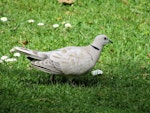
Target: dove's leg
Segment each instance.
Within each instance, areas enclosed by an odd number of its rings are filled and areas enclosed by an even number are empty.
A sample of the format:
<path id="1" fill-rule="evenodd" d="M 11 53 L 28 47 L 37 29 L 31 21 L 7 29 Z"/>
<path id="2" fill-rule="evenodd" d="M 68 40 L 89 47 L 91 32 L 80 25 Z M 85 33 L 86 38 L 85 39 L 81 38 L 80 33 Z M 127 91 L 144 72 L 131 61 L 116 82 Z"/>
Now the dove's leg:
<path id="1" fill-rule="evenodd" d="M 69 78 L 68 81 L 71 86 L 76 87 L 77 84 L 75 82 L 73 78 Z"/>
<path id="2" fill-rule="evenodd" d="M 50 79 L 53 84 L 55 81 L 55 75 L 54 74 L 50 76 L 52 77 Z"/>

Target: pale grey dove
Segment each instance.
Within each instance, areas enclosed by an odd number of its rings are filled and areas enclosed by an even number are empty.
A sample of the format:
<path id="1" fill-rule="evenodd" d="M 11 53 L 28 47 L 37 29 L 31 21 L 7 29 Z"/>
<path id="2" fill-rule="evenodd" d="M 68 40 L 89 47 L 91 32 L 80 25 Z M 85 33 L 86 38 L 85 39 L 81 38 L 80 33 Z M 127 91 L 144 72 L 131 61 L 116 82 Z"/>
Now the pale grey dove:
<path id="1" fill-rule="evenodd" d="M 62 75 L 71 81 L 74 78 L 84 74 L 90 71 L 95 65 L 100 56 L 100 54 L 102 50 L 104 45 L 105 45 L 109 42 L 111 42 L 107 37 L 106 35 L 100 35 L 96 36 L 92 44 L 85 46 L 80 47 L 74 46 L 65 47 L 60 49 L 55 50 L 46 52 L 37 51 L 28 49 L 21 47 L 14 47 L 14 51 L 15 50 L 28 56 L 26 57 L 30 60 L 33 67 L 45 72 L 52 74 L 52 79 L 54 76 L 55 75 Z"/>

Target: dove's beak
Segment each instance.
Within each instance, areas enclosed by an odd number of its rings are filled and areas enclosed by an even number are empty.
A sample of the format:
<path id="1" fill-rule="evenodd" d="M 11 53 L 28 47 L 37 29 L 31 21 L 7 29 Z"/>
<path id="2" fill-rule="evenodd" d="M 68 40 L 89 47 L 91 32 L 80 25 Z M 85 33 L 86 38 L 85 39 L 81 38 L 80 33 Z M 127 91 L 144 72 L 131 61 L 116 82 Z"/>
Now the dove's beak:
<path id="1" fill-rule="evenodd" d="M 109 41 L 110 43 L 114 43 L 110 40 Z"/>

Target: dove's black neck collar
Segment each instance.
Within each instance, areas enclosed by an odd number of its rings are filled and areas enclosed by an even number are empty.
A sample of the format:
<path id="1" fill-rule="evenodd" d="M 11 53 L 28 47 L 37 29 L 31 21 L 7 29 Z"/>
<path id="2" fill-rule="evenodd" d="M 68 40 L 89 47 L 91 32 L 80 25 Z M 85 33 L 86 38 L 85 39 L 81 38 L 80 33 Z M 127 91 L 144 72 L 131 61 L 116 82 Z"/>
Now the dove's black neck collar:
<path id="1" fill-rule="evenodd" d="M 98 47 L 91 45 L 93 48 L 99 51 L 100 49 Z"/>

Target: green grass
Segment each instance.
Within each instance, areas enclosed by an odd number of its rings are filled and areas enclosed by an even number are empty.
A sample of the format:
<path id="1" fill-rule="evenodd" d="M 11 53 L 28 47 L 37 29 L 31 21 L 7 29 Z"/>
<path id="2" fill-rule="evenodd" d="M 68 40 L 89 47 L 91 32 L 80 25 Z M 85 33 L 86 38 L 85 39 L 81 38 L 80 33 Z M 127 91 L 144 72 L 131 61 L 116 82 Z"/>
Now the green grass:
<path id="1" fill-rule="evenodd" d="M 64 113 L 150 113 L 150 59 L 148 55 L 150 52 L 150 2 L 147 0 L 90 0 L 76 0 L 75 4 L 71 6 L 67 5 L 61 5 L 55 0 L 0 0 L 0 17 L 6 17 L 10 20 L 6 22 L 0 22 L 0 57 L 4 55 L 13 56 L 9 51 L 13 46 L 23 46 L 18 42 L 27 40 L 29 42 L 25 47 L 43 51 L 47 51 L 67 46 L 75 45 L 78 46 L 86 45 L 93 41 L 94 37 L 98 34 L 106 34 L 114 43 L 106 46 L 104 49 L 100 59 L 94 68 L 103 70 L 104 74 L 101 76 L 92 77 L 89 73 L 75 82 L 79 85 L 74 88 L 67 83 L 62 82 L 62 78 L 58 76 L 56 84 L 52 84 L 49 80 L 49 75 L 45 73 L 30 68 L 29 61 L 23 56 L 19 57 L 17 62 L 7 63 L 0 63 L 0 113 L 55 113 L 59 112 Z M 72 29 L 66 29 L 61 23 L 65 21 L 72 24 Z M 51 26 L 56 23 L 60 25 L 60 28 L 55 29 Z M 26 21 L 30 19 L 35 19 L 34 23 L 30 24 Z M 36 26 L 40 22 L 44 22 L 45 26 Z"/>

